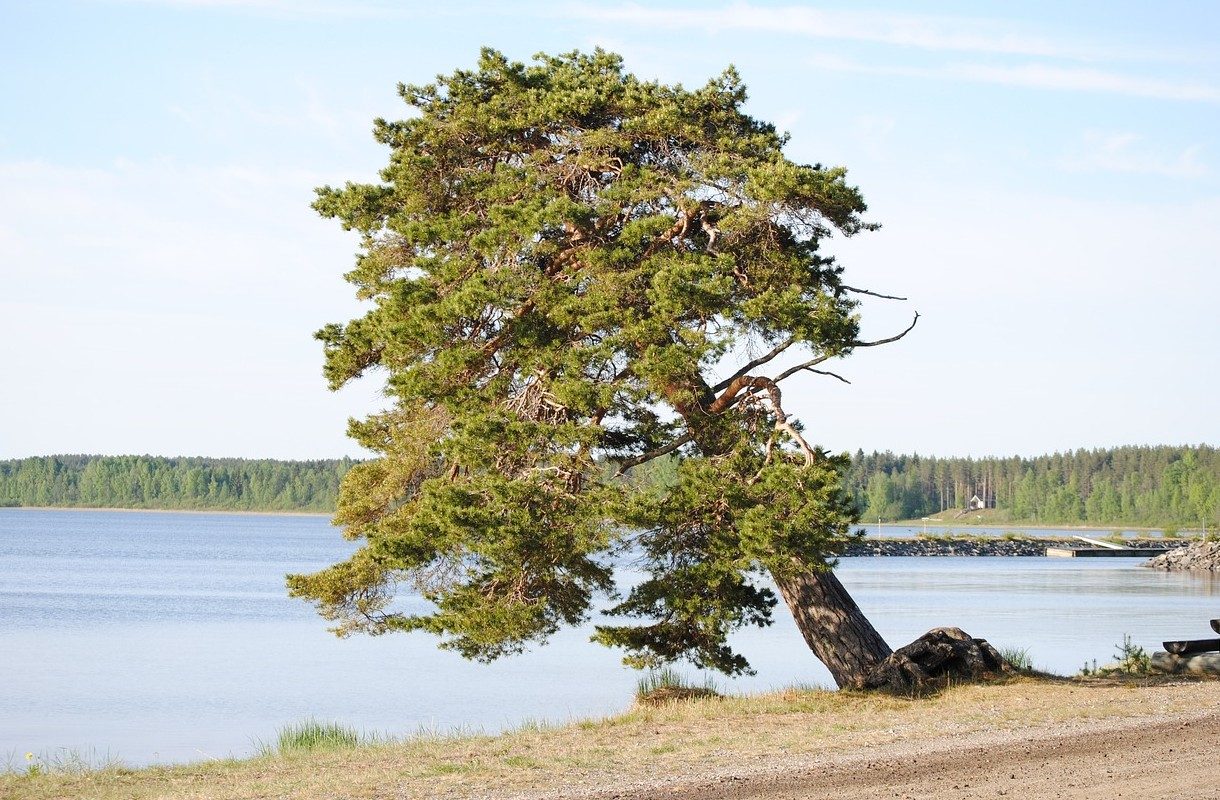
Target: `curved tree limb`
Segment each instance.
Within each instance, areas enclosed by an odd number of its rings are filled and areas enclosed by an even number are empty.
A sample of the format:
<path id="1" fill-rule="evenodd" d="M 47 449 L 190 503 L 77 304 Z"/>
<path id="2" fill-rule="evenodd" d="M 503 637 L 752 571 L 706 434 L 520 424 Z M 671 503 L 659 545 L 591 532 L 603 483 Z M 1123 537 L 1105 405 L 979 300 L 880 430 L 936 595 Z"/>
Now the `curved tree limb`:
<path id="1" fill-rule="evenodd" d="M 795 441 L 802 452 L 807 466 L 813 465 L 816 455 L 815 451 L 792 424 L 782 407 L 782 392 L 776 381 L 769 378 L 757 376 L 741 376 L 730 383 L 723 394 L 706 409 L 709 414 L 721 413 L 734 405 L 743 397 L 754 391 L 762 390 L 766 392 L 776 418 L 774 429 L 785 434 Z"/>
<path id="2" fill-rule="evenodd" d="M 847 346 L 852 349 L 863 347 L 871 347 L 894 342 L 899 340 L 906 336 L 916 325 L 920 315 L 916 312 L 910 325 L 897 335 L 883 339 L 871 341 L 853 341 Z M 815 371 L 809 369 L 838 355 L 824 354 L 792 367 L 779 374 L 774 380 L 779 382 L 802 370 Z"/>
<path id="3" fill-rule="evenodd" d="M 795 343 L 795 337 L 789 337 L 767 353 L 750 361 L 737 370 L 734 374 L 712 387 L 712 391 L 720 391 L 726 388 L 735 380 L 745 375 L 753 369 L 769 362 Z"/>
<path id="4" fill-rule="evenodd" d="M 694 440 L 694 434 L 689 432 L 661 447 L 633 457 L 620 462 L 614 478 L 622 477 L 628 469 L 672 452 L 682 446 Z"/>

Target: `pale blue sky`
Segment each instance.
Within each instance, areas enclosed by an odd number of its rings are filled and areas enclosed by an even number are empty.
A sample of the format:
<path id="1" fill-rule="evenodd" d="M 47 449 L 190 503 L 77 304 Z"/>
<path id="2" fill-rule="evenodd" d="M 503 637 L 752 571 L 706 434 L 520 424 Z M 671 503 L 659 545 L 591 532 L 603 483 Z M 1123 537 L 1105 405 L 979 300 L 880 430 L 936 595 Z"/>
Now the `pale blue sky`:
<path id="1" fill-rule="evenodd" d="M 870 303 L 864 310 L 867 336 L 888 336 L 916 309 L 922 322 L 901 344 L 860 351 L 837 367 L 853 385 L 812 377 L 797 379 L 784 397 L 815 439 L 833 449 L 879 449 L 949 455 L 1020 454 L 1120 444 L 1220 443 L 1217 297 L 1220 292 L 1220 5 L 1212 3 L 1029 2 L 821 3 L 393 3 L 374 0 L 94 0 L 0 4 L 0 457 L 76 452 L 302 458 L 360 454 L 344 437 L 345 418 L 380 406 L 375 380 L 334 395 L 325 391 L 313 329 L 360 312 L 341 276 L 350 267 L 357 240 L 308 209 L 314 185 L 374 178 L 387 155 L 369 136 L 372 118 L 404 114 L 394 86 L 473 64 L 480 46 L 491 45 L 513 57 L 603 46 L 623 54 L 631 71 L 649 78 L 698 85 L 732 62 L 750 87 L 749 112 L 790 131 L 792 158 L 847 166 L 883 230 L 831 245 L 856 285 L 910 297 L 908 304 Z"/>

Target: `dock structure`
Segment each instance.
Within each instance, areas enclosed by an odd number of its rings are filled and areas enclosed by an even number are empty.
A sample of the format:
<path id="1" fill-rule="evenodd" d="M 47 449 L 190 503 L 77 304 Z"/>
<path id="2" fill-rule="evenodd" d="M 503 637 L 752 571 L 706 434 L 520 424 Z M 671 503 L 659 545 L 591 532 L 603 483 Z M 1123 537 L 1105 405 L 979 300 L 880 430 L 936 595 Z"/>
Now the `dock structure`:
<path id="1" fill-rule="evenodd" d="M 1089 547 L 1051 547 L 1046 549 L 1046 556 L 1051 557 L 1064 557 L 1068 558 L 1085 557 L 1133 557 L 1150 558 L 1166 551 L 1171 548 L 1163 547 L 1146 547 L 1136 548 L 1126 547 L 1109 542 L 1089 538 L 1081 536 L 1072 537 L 1086 543 Z"/>
<path id="2" fill-rule="evenodd" d="M 1131 557 L 1150 558 L 1165 552 L 1168 548 L 1151 547 L 1145 548 L 1095 548 L 1089 547 L 1071 548 L 1053 547 L 1046 549 L 1046 555 L 1050 557 L 1064 557 L 1068 558 L 1087 557 Z"/>

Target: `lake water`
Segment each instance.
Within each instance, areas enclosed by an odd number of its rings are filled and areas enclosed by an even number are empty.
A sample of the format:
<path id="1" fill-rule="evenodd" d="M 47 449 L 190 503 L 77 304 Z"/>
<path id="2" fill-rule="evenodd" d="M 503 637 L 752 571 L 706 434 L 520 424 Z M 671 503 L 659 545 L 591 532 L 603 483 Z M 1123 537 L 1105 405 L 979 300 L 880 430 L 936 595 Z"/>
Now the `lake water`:
<path id="1" fill-rule="evenodd" d="M 249 754 L 282 725 L 312 716 L 392 735 L 458 729 L 494 731 L 530 720 L 560 721 L 616 713 L 630 704 L 637 673 L 622 667 L 615 652 L 588 643 L 588 630 L 565 631 L 544 648 L 487 666 L 435 649 L 434 640 L 423 634 L 335 639 L 307 604 L 286 598 L 283 574 L 315 570 L 345 557 L 352 548 L 323 517 L 0 509 L 0 767 L 27 751 L 94 750 L 136 764 Z M 1164 639 L 1206 637 L 1208 619 L 1220 616 L 1220 580 L 1144 570 L 1131 559 L 954 558 L 843 558 L 838 573 L 870 619 L 894 647 L 937 625 L 957 625 L 1000 646 L 1028 647 L 1037 666 L 1072 674 L 1091 658 L 1106 662 L 1125 633 L 1151 651 Z M 832 685 L 828 673 L 809 653 L 781 604 L 772 628 L 742 632 L 735 641 L 759 672 L 753 677 L 717 683 L 733 691 L 759 691 L 800 682 Z"/>

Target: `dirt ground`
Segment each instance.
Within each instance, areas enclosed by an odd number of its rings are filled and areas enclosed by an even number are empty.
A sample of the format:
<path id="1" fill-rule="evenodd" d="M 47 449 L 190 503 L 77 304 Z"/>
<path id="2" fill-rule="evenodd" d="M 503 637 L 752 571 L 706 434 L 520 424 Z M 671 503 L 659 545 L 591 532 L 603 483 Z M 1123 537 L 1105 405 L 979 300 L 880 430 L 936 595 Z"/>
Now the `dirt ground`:
<path id="1" fill-rule="evenodd" d="M 1026 800 L 1089 798 L 1220 798 L 1220 708 L 1163 721 L 1103 721 L 1032 731 L 979 732 L 948 740 L 903 743 L 893 748 L 868 748 L 826 759 L 825 763 L 744 776 L 723 775 L 702 782 L 605 792 L 597 797 L 630 800 L 693 800 L 713 797 L 728 800 L 806 800 L 941 799 L 1014 797 Z"/>
<path id="2" fill-rule="evenodd" d="M 555 726 L 529 725 L 500 735 L 456 734 L 236 760 L 211 760 L 182 765 L 76 772 L 0 773 L 0 800 L 443 800 L 550 798 L 569 800 L 725 800 L 960 798 L 1183 798 L 1220 800 L 1220 682 L 1175 679 L 1020 679 L 1002 684 L 960 685 L 920 698 L 790 688 L 767 694 L 632 707 L 619 715 Z"/>

